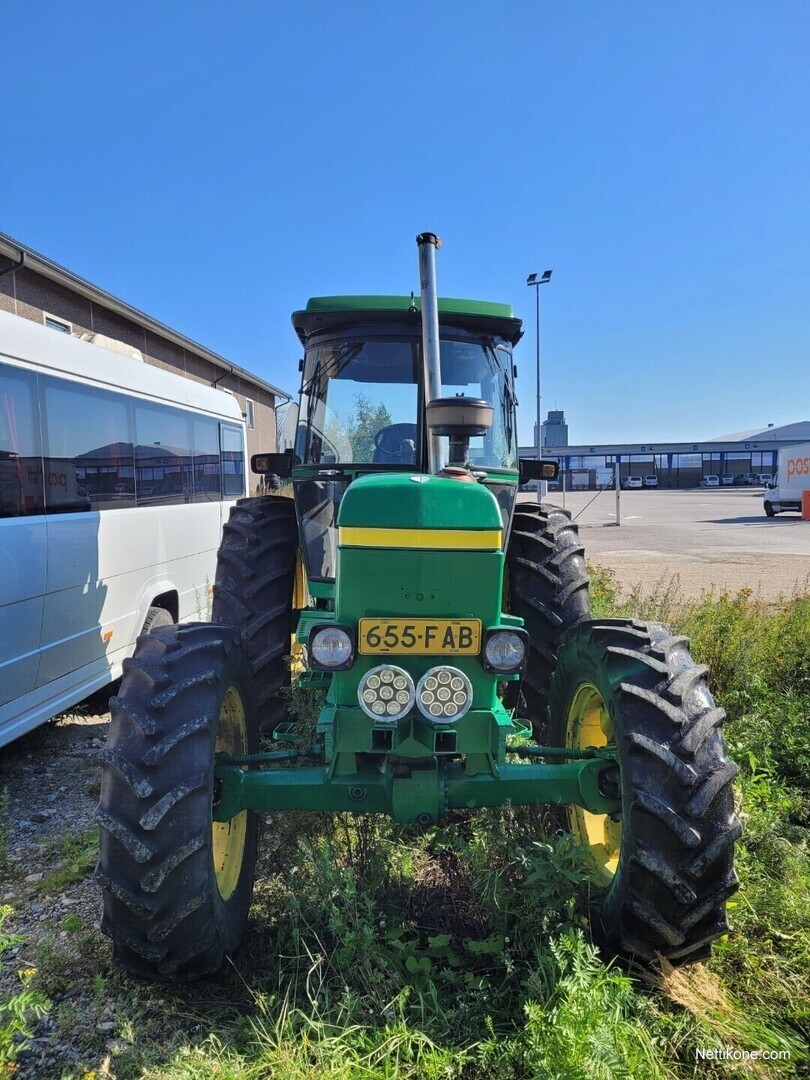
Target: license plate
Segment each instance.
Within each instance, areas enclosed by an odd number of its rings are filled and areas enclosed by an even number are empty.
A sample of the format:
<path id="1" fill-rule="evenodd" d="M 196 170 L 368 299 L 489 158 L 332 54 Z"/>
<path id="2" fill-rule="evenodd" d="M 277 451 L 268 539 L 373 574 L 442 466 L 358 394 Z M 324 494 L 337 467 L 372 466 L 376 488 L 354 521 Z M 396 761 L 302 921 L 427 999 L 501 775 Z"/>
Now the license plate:
<path id="1" fill-rule="evenodd" d="M 440 619 L 432 620 L 422 619 L 400 620 L 365 618 L 359 620 L 359 654 L 366 654 L 476 654 L 480 651 L 481 621 L 474 619 L 462 620 Z"/>

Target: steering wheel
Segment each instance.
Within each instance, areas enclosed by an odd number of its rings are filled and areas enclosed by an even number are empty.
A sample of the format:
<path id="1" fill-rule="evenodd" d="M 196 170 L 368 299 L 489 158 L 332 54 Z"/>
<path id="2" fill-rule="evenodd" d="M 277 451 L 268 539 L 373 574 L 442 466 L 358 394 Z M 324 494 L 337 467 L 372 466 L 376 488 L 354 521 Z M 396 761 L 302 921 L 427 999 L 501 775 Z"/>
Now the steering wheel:
<path id="1" fill-rule="evenodd" d="M 392 459 L 397 458 L 397 463 L 404 464 L 412 463 L 415 459 L 415 443 L 417 435 L 417 425 L 412 423 L 399 423 L 386 426 L 377 431 L 373 438 L 376 460 L 377 454 Z M 407 455 L 407 460 L 402 460 L 404 455 Z"/>

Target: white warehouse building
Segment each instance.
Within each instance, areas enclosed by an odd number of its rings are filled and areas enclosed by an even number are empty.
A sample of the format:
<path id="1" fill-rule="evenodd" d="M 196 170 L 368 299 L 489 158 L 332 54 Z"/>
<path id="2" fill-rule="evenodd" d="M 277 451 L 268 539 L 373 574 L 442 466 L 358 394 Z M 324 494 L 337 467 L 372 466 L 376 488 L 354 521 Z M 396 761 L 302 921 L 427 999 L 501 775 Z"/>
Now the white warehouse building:
<path id="1" fill-rule="evenodd" d="M 619 465 L 620 475 L 655 475 L 661 488 L 687 488 L 697 486 L 705 475 L 730 476 L 732 483 L 750 474 L 773 473 L 776 467 L 778 451 L 784 447 L 810 440 L 810 419 L 788 424 L 772 425 L 691 442 L 677 442 L 653 439 L 642 443 L 604 443 L 565 445 L 544 444 L 543 456 L 558 459 L 570 486 L 570 476 L 577 475 L 578 486 L 595 488 L 607 470 L 613 471 L 615 464 Z M 564 420 L 552 424 L 542 423 L 547 432 L 567 430 Z M 520 447 L 520 457 L 536 457 L 535 446 Z"/>

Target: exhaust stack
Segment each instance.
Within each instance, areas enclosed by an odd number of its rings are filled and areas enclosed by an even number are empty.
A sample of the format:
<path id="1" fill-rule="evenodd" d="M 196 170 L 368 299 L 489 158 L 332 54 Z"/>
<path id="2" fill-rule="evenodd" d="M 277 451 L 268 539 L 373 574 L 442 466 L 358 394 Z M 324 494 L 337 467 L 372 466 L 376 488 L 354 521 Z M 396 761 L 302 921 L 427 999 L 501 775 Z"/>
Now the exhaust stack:
<path id="1" fill-rule="evenodd" d="M 441 375 L 439 337 L 438 300 L 436 281 L 435 252 L 441 246 L 442 240 L 433 233 L 421 233 L 416 238 L 419 249 L 419 261 L 421 300 L 423 363 L 426 405 L 441 397 Z M 428 429 L 428 471 L 435 475 L 443 466 L 440 438 Z"/>

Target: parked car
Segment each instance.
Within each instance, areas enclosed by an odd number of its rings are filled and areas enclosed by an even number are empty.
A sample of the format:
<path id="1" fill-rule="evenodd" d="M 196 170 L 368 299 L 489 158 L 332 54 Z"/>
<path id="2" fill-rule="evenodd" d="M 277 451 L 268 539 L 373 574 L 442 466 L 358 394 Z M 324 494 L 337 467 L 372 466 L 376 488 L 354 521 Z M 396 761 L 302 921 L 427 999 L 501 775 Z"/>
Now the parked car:
<path id="1" fill-rule="evenodd" d="M 721 486 L 731 486 L 735 481 L 731 474 L 722 474 L 720 478 L 721 482 Z"/>
<path id="2" fill-rule="evenodd" d="M 658 480 L 657 475 L 646 475 L 644 478 L 644 488 L 658 488 Z"/>
<path id="3" fill-rule="evenodd" d="M 635 475 L 629 475 L 621 478 L 621 486 L 627 489 L 634 488 L 632 489 L 642 488 L 643 484 L 642 477 Z"/>
<path id="4" fill-rule="evenodd" d="M 755 474 L 748 472 L 750 473 L 740 474 L 734 477 L 734 483 L 741 485 L 751 485 L 755 483 Z"/>
<path id="5" fill-rule="evenodd" d="M 756 475 L 754 483 L 758 485 L 769 486 L 773 481 L 773 475 L 770 473 L 761 473 Z"/>
<path id="6" fill-rule="evenodd" d="M 709 474 L 704 476 L 700 483 L 700 486 L 706 488 L 715 488 L 720 486 L 720 480 L 718 475 L 714 474 Z"/>

